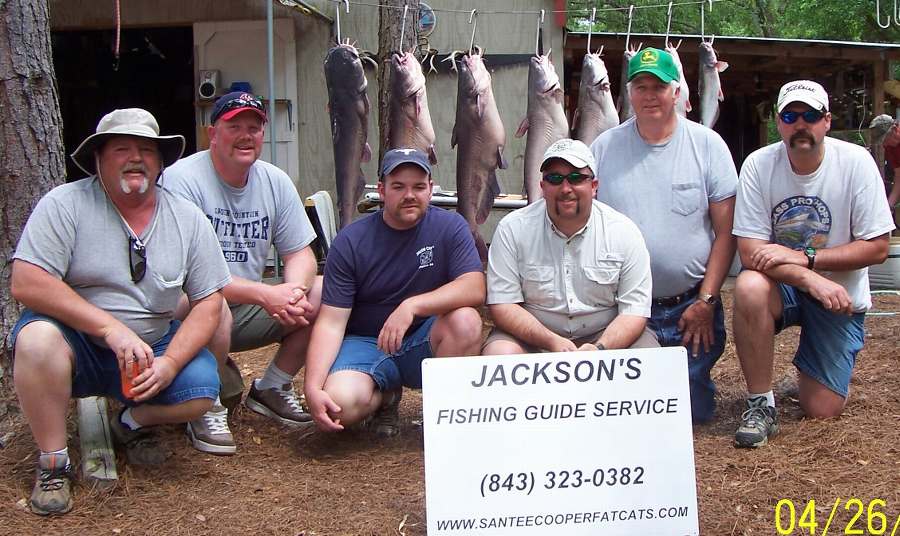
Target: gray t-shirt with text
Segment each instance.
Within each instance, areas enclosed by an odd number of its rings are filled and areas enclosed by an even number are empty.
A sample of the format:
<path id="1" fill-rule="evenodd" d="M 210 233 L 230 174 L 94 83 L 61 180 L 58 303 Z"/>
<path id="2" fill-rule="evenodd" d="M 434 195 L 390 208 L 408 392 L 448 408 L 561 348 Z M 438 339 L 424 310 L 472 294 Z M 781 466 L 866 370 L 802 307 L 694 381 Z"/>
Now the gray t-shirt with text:
<path id="1" fill-rule="evenodd" d="M 311 243 L 316 236 L 293 182 L 281 169 L 259 159 L 250 168 L 247 183 L 243 188 L 235 188 L 223 182 L 215 171 L 209 151 L 202 151 L 180 160 L 165 170 L 161 182 L 163 187 L 181 195 L 199 207 L 212 225 L 231 273 L 236 276 L 253 281 L 261 281 L 271 246 L 282 256 L 298 251 Z"/>
<path id="2" fill-rule="evenodd" d="M 145 248 L 147 268 L 144 277 L 137 283 L 132 282 L 129 252 L 131 234 L 95 177 L 90 177 L 55 188 L 40 200 L 29 217 L 13 258 L 36 265 L 63 281 L 88 302 L 110 313 L 150 345 L 166 334 L 182 293 L 186 294 L 192 301 L 202 299 L 228 284 L 231 279 L 207 220 L 197 208 L 179 197 L 157 187 L 157 206 L 151 221 L 139 237 Z"/>
<path id="3" fill-rule="evenodd" d="M 677 295 L 689 290 L 703 279 L 715 235 L 709 213 L 709 204 L 736 196 L 737 174 L 728 146 L 716 132 L 695 122 L 679 117 L 677 130 L 665 144 L 650 145 L 640 137 L 634 118 L 605 132 L 594 141 L 591 148 L 598 165 L 599 188 L 597 198 L 628 217 L 640 228 L 650 254 L 653 298 Z"/>

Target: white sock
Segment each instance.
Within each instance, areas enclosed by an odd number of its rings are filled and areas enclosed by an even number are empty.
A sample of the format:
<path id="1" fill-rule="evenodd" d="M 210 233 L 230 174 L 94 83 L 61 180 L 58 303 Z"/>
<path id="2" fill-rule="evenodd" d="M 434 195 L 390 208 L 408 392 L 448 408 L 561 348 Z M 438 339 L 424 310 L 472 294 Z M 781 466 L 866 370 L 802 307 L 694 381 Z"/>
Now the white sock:
<path id="1" fill-rule="evenodd" d="M 68 448 L 66 447 L 60 450 L 47 452 L 43 451 L 40 452 L 40 465 L 44 468 L 48 468 L 57 467 L 61 465 L 67 466 L 69 465 Z M 55 459 L 64 459 L 66 463 L 62 464 L 57 463 Z"/>
<path id="2" fill-rule="evenodd" d="M 775 403 L 774 394 L 772 390 L 770 390 L 764 393 L 750 393 L 747 398 L 761 397 L 766 397 L 768 407 L 775 408 Z"/>
<path id="3" fill-rule="evenodd" d="M 132 417 L 132 408 L 126 408 L 121 414 L 120 418 L 120 422 L 126 426 L 131 430 L 139 430 L 142 426 Z"/>
<path id="4" fill-rule="evenodd" d="M 273 360 L 268 366 L 263 376 L 255 381 L 256 386 L 258 390 L 275 389 L 283 390 L 283 386 L 286 384 L 292 384 L 293 377 L 278 368 Z"/>

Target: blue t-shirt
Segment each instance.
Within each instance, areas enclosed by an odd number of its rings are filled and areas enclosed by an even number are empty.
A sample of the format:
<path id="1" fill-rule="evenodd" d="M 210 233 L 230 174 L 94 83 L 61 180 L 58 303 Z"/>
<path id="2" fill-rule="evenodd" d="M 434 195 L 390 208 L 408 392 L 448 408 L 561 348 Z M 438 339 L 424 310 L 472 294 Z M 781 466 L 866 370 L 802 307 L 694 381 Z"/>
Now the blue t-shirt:
<path id="1" fill-rule="evenodd" d="M 384 223 L 382 211 L 358 220 L 340 231 L 328 253 L 325 269 L 322 303 L 339 308 L 352 308 L 346 331 L 348 335 L 377 337 L 386 319 L 404 299 L 434 290 L 466 273 L 483 271 L 470 229 L 464 219 L 456 213 L 430 206 L 423 220 L 413 228 L 406 230 L 395 230 Z M 416 318 L 407 333 L 417 328 L 426 318 Z"/>

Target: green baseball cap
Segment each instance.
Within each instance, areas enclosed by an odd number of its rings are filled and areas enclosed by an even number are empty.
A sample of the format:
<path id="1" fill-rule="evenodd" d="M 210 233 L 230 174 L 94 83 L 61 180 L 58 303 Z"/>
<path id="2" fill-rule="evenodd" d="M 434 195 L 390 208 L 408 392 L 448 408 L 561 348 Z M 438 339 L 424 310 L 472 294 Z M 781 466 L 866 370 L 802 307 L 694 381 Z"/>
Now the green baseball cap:
<path id="1" fill-rule="evenodd" d="M 634 77 L 643 72 L 652 74 L 661 80 L 666 83 L 679 79 L 678 70 L 671 55 L 666 51 L 649 47 L 641 50 L 629 61 L 628 70 L 628 80 L 631 81 Z"/>

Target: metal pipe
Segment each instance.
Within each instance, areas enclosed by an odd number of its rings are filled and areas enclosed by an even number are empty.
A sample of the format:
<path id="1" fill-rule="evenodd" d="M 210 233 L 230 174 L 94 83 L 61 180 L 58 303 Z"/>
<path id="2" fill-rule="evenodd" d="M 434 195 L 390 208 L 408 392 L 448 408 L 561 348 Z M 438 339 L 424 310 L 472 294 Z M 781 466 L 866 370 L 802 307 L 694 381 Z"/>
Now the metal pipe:
<path id="1" fill-rule="evenodd" d="M 274 73 L 274 7 L 272 1 L 267 1 L 267 56 L 269 93 L 268 98 L 268 111 L 267 111 L 269 130 L 270 154 L 270 163 L 277 166 L 276 149 L 276 115 L 275 96 Z"/>

